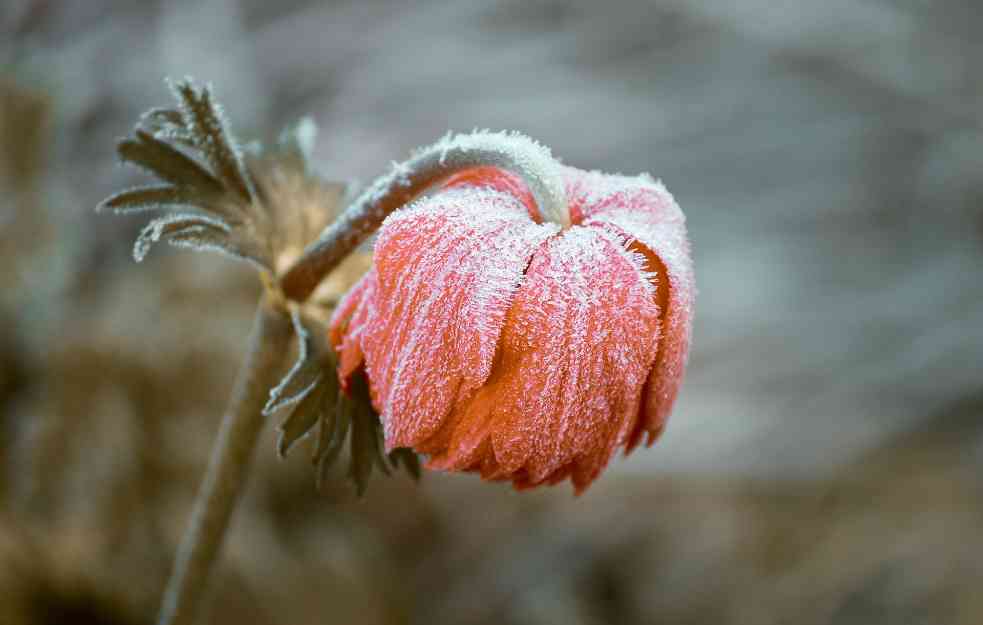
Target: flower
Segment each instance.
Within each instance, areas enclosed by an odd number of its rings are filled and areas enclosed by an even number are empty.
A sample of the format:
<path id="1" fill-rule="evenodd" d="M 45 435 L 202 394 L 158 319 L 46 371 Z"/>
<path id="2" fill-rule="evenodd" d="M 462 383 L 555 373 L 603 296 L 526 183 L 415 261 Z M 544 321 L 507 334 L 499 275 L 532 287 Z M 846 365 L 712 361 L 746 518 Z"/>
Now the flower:
<path id="1" fill-rule="evenodd" d="M 341 301 L 331 320 L 330 339 L 339 354 L 339 374 L 343 388 L 365 368 L 372 404 L 381 415 L 387 450 L 406 446 L 429 456 L 427 468 L 478 472 L 487 480 L 510 480 L 519 489 L 571 480 L 578 494 L 594 481 L 620 446 L 629 452 L 644 439 L 650 446 L 662 431 L 682 380 L 688 353 L 695 288 L 683 213 L 663 185 L 647 176 L 630 177 L 562 168 L 572 225 L 566 228 L 540 220 L 531 194 L 519 178 L 495 167 L 479 167 L 454 175 L 440 190 L 389 216 L 379 231 L 372 268 Z"/>

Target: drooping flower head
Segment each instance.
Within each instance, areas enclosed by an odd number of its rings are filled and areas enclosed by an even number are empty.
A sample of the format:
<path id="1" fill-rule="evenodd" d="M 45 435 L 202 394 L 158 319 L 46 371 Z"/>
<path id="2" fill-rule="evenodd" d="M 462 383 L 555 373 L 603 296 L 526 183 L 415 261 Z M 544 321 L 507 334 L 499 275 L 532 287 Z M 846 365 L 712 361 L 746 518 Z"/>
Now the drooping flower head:
<path id="1" fill-rule="evenodd" d="M 619 446 L 629 452 L 643 440 L 650 445 L 662 431 L 683 377 L 689 346 L 694 294 L 693 275 L 683 214 L 663 185 L 649 178 L 609 175 L 564 167 L 562 173 L 569 210 L 569 226 L 542 220 L 531 193 L 520 178 L 496 167 L 479 167 L 457 174 L 433 194 L 389 215 L 378 234 L 373 267 L 335 309 L 330 339 L 340 353 L 339 373 L 343 386 L 365 370 L 374 407 L 381 414 L 387 449 L 409 447 L 429 456 L 429 468 L 478 472 L 488 480 L 510 480 L 518 489 L 570 479 L 579 494 L 597 477 Z"/>

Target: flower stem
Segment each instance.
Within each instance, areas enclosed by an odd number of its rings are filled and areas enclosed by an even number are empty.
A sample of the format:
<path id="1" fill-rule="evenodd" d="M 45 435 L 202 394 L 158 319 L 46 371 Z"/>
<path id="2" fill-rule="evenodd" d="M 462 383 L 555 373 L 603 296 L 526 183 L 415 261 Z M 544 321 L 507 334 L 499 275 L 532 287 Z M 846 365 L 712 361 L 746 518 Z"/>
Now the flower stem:
<path id="1" fill-rule="evenodd" d="M 269 297 L 264 296 L 258 307 L 246 358 L 239 372 L 234 391 L 215 442 L 205 477 L 197 495 L 190 522 L 180 545 L 162 603 L 158 621 L 158 625 L 190 625 L 205 589 L 207 578 L 221 546 L 233 510 L 247 478 L 253 450 L 265 421 L 262 413 L 270 388 L 276 384 L 292 333 L 290 317 L 272 304 Z"/>
<path id="2" fill-rule="evenodd" d="M 381 177 L 355 200 L 338 219 L 322 232 L 321 236 L 306 249 L 301 257 L 280 279 L 280 287 L 287 298 L 300 302 L 305 301 L 323 278 L 376 230 L 390 213 L 409 202 L 441 180 L 459 171 L 480 166 L 495 166 L 519 174 L 528 186 L 544 219 L 568 226 L 570 220 L 559 164 L 545 147 L 522 135 L 501 133 L 477 132 L 467 135 L 448 136 L 435 144 L 416 153 L 406 162 L 395 164 L 391 172 Z"/>

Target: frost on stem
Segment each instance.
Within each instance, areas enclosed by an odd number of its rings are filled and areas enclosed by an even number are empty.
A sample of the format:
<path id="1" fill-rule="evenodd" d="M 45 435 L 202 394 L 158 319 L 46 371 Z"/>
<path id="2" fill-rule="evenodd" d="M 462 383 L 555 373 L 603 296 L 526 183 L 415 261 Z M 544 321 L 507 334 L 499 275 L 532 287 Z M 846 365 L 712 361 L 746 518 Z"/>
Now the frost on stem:
<path id="1" fill-rule="evenodd" d="M 519 174 L 526 183 L 534 197 L 542 219 L 567 228 L 570 224 L 569 211 L 559 162 L 547 147 L 519 132 L 501 132 L 495 133 L 485 130 L 453 136 L 448 134 L 431 147 L 421 150 L 412 160 L 419 156 L 425 163 L 430 152 L 435 151 L 439 154 L 438 165 L 456 170 L 481 165 L 496 166 Z"/>
<path id="2" fill-rule="evenodd" d="M 391 171 L 379 178 L 351 203 L 342 215 L 323 232 L 316 242 L 308 247 L 299 261 L 281 278 L 281 286 L 285 294 L 292 299 L 303 302 L 323 276 L 332 269 L 352 250 L 369 236 L 391 212 L 405 205 L 430 187 L 456 172 L 480 166 L 495 166 L 520 175 L 532 193 L 543 220 L 567 227 L 570 221 L 560 164 L 546 147 L 524 135 L 514 132 L 491 132 L 484 130 L 467 134 L 447 135 L 432 145 L 414 152 L 408 160 L 393 164 Z"/>
<path id="3" fill-rule="evenodd" d="M 177 104 L 174 108 L 155 108 L 142 116 L 131 136 L 120 141 L 116 149 L 121 160 L 154 175 L 161 183 L 128 189 L 101 202 L 99 209 L 125 214 L 154 210 L 172 213 L 152 221 L 137 238 L 133 257 L 142 261 L 155 241 L 165 240 L 174 245 L 202 251 L 215 251 L 249 262 L 275 275 L 286 268 L 334 215 L 345 187 L 325 182 L 313 173 L 308 161 L 318 132 L 312 120 L 306 118 L 283 132 L 277 143 L 269 147 L 254 143 L 245 151 L 230 132 L 221 107 L 215 100 L 210 89 L 187 79 L 170 84 Z"/>

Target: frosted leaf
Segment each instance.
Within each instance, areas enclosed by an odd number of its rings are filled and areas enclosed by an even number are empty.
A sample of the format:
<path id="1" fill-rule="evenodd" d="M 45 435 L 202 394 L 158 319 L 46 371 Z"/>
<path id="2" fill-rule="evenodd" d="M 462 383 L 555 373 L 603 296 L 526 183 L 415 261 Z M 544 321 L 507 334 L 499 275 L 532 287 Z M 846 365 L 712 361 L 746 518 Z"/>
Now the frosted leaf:
<path id="1" fill-rule="evenodd" d="M 213 99 L 211 85 L 197 86 L 190 77 L 181 81 L 169 83 L 180 104 L 182 120 L 193 138 L 194 144 L 205 156 L 214 172 L 223 185 L 232 190 L 247 202 L 254 200 L 256 196 L 251 179 L 247 173 L 240 148 L 229 132 L 223 108 Z"/>
<path id="2" fill-rule="evenodd" d="M 169 185 L 153 185 L 128 189 L 109 197 L 97 206 L 97 211 L 110 210 L 117 214 L 125 214 L 158 210 L 164 210 L 187 205 L 190 195 L 183 190 Z"/>
<path id="3" fill-rule="evenodd" d="M 353 410 L 353 402 L 343 393 L 338 395 L 331 419 L 321 419 L 317 442 L 313 454 L 312 461 L 316 468 L 315 478 L 317 489 L 321 489 L 327 470 L 339 457 L 350 429 Z"/>
<path id="4" fill-rule="evenodd" d="M 271 389 L 269 393 L 269 398 L 263 410 L 263 414 L 267 416 L 286 406 L 299 401 L 314 390 L 324 377 L 321 358 L 325 350 L 316 348 L 310 333 L 305 326 L 299 311 L 294 310 L 291 314 L 292 321 L 298 344 L 298 356 L 291 368 L 278 385 Z"/>
<path id="5" fill-rule="evenodd" d="M 135 244 L 134 256 L 142 260 L 151 244 L 165 237 L 174 246 L 221 253 L 245 261 L 274 274 L 285 268 L 330 220 L 341 193 L 341 186 L 326 183 L 310 172 L 307 161 L 317 130 L 308 118 L 284 132 L 278 145 L 270 150 L 257 143 L 254 152 L 246 157 L 230 133 L 220 106 L 212 98 L 210 88 L 197 86 L 188 79 L 171 85 L 180 109 L 158 108 L 144 114 L 131 136 L 120 141 L 117 150 L 121 161 L 140 167 L 165 183 L 127 190 L 105 200 L 97 209 L 128 213 L 150 210 L 180 210 L 187 214 L 157 221 L 145 228 Z M 202 214 L 202 221 L 178 224 L 193 212 Z"/>
<path id="6" fill-rule="evenodd" d="M 167 126 L 156 130 L 152 133 L 155 139 L 183 145 L 190 147 L 195 146 L 193 135 L 188 131 L 171 126 Z"/>
<path id="7" fill-rule="evenodd" d="M 135 130 L 133 138 L 122 139 L 117 145 L 117 153 L 122 161 L 135 165 L 171 184 L 182 186 L 213 194 L 220 194 L 223 186 L 209 171 L 192 158 L 165 142 L 142 130 Z"/>
<path id="8" fill-rule="evenodd" d="M 308 435 L 323 417 L 325 388 L 317 387 L 305 395 L 296 405 L 286 420 L 278 427 L 279 433 L 277 444 L 277 454 L 281 459 L 285 458 L 290 449 L 295 443 Z"/>
<path id="9" fill-rule="evenodd" d="M 363 495 L 373 468 L 377 468 L 387 475 L 391 473 L 393 466 L 382 450 L 383 446 L 379 420 L 370 403 L 368 389 L 364 375 L 354 376 L 348 393 L 337 393 L 329 418 L 322 419 L 313 459 L 317 469 L 319 490 L 324 479 L 327 468 L 338 458 L 346 437 L 350 433 L 350 450 L 348 476 L 355 485 L 359 496 Z M 407 458 L 402 457 L 404 467 L 412 474 L 414 466 L 419 466 Z M 325 412 L 330 409 L 325 405 Z"/>
<path id="10" fill-rule="evenodd" d="M 216 231 L 224 234 L 229 232 L 230 228 L 225 222 L 208 216 L 197 214 L 184 213 L 170 215 L 154 220 L 143 229 L 136 239 L 133 250 L 133 258 L 140 263 L 145 257 L 151 246 L 165 236 L 193 228 L 192 232 L 202 233 L 209 230 Z"/>
<path id="11" fill-rule="evenodd" d="M 328 447 L 341 447 L 346 433 L 338 430 L 341 420 L 348 417 L 338 417 L 339 385 L 333 351 L 326 346 L 326 331 L 318 322 L 302 317 L 298 310 L 294 310 L 291 315 L 298 344 L 298 353 L 296 362 L 275 389 L 270 391 L 270 397 L 262 413 L 268 415 L 290 404 L 294 404 L 291 413 L 280 426 L 277 447 L 280 458 L 284 457 L 294 443 L 308 435 L 317 425 L 319 434 L 315 455 L 315 464 L 322 461 Z"/>
<path id="12" fill-rule="evenodd" d="M 378 438 L 376 433 L 377 425 L 373 422 L 376 416 L 365 413 L 353 418 L 351 424 L 351 454 L 348 475 L 355 485 L 358 496 L 363 496 L 374 466 L 384 467 L 384 473 L 388 474 L 390 472 L 378 443 Z"/>
<path id="13" fill-rule="evenodd" d="M 133 257 L 138 263 L 143 260 L 153 244 L 163 239 L 172 245 L 200 251 L 218 252 L 236 259 L 252 263 L 261 269 L 268 269 L 269 265 L 265 252 L 257 247 L 251 239 L 239 237 L 235 228 L 219 219 L 199 213 L 177 213 L 158 218 L 146 226 L 138 236 L 134 244 Z"/>
<path id="14" fill-rule="evenodd" d="M 252 263 L 257 269 L 269 271 L 271 267 L 265 252 L 258 247 L 253 240 L 238 238 L 234 230 L 231 234 L 201 226 L 189 226 L 189 227 L 167 234 L 166 239 L 171 246 L 191 249 L 195 251 L 214 252 L 225 255 L 237 260 Z"/>

